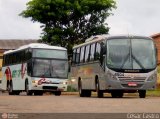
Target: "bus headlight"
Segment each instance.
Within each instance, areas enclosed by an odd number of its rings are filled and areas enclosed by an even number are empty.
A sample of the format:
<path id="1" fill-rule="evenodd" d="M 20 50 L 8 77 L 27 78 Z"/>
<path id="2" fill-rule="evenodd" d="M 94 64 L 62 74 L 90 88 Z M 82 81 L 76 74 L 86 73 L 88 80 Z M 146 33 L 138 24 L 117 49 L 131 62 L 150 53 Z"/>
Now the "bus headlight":
<path id="1" fill-rule="evenodd" d="M 157 79 L 157 74 L 156 73 L 152 75 L 146 80 L 148 81 L 152 81 Z"/>
<path id="2" fill-rule="evenodd" d="M 71 82 L 75 82 L 77 80 L 75 79 L 71 79 Z"/>
<path id="3" fill-rule="evenodd" d="M 115 80 L 117 80 L 116 76 L 109 72 L 108 75 L 108 79 Z"/>
<path id="4" fill-rule="evenodd" d="M 60 82 L 60 84 L 67 85 L 67 81 L 63 82 Z"/>
<path id="5" fill-rule="evenodd" d="M 36 80 L 32 80 L 32 83 L 38 84 L 38 81 Z"/>

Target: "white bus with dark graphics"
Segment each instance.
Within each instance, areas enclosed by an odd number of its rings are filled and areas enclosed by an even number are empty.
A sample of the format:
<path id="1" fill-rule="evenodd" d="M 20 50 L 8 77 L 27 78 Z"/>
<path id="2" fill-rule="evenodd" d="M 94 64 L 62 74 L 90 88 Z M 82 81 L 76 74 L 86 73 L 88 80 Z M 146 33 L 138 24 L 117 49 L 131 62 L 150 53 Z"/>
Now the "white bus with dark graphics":
<path id="1" fill-rule="evenodd" d="M 8 90 L 10 96 L 11 95 L 19 95 L 21 91 L 25 91 L 27 95 L 43 95 L 43 92 L 52 92 L 56 95 L 61 95 L 61 92 L 67 90 L 68 69 L 68 62 L 67 49 L 62 47 L 55 46 L 51 46 L 46 44 L 38 43 L 33 43 L 28 45 L 22 46 L 19 48 L 15 50 L 10 50 L 5 52 L 3 58 L 3 63 L 2 72 L 3 74 L 1 88 L 4 90 Z"/>
<path id="2" fill-rule="evenodd" d="M 73 47 L 73 54 L 71 70 L 71 75 L 72 85 L 78 89 L 80 97 L 90 97 L 92 91 L 96 91 L 99 98 L 103 97 L 105 92 L 111 93 L 111 96 L 115 98 L 122 98 L 124 93 L 133 93 L 138 92 L 140 98 L 146 98 L 146 90 L 150 90 L 155 89 L 156 85 L 157 75 L 157 68 L 156 70 L 157 62 L 157 55 L 156 57 L 157 51 L 155 45 L 151 38 L 143 36 L 131 36 L 125 35 L 121 36 L 117 36 L 97 35 L 86 40 L 86 42 L 82 44 Z"/>

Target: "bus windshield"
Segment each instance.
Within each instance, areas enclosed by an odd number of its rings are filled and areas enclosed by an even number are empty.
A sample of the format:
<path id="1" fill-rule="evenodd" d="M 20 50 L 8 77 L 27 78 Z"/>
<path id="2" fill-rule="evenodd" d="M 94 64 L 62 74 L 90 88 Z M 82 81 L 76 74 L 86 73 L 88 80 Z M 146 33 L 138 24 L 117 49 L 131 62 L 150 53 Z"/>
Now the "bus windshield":
<path id="1" fill-rule="evenodd" d="M 51 49 L 53 50 L 49 49 L 34 49 L 33 52 L 33 57 L 40 58 L 48 58 L 63 59 L 67 59 L 67 51 L 63 50 L 55 50 Z"/>
<path id="2" fill-rule="evenodd" d="M 138 70 L 145 69 L 154 69 L 156 66 L 156 54 L 154 44 L 152 40 L 148 39 L 111 39 L 107 41 L 107 65 L 109 68 L 118 69 L 140 69 Z"/>
<path id="3" fill-rule="evenodd" d="M 34 59 L 33 62 L 33 76 L 36 77 L 43 77 L 43 76 L 47 78 L 67 78 L 68 74 L 68 64 L 67 60 L 54 60 Z"/>

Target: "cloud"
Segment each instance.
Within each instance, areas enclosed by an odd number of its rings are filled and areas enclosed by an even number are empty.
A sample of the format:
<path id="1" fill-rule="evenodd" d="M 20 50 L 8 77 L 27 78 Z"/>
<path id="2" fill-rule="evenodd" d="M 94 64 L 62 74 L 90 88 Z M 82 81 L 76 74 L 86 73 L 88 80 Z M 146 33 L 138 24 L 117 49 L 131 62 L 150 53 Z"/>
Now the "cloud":
<path id="1" fill-rule="evenodd" d="M 23 18 L 20 16 L 19 15 L 22 11 L 26 9 L 26 3 L 29 1 L 27 0 L 0 0 L 0 17 L 1 15 L 0 24 L 0 39 L 39 39 L 41 33 L 40 24 L 38 23 L 34 23 L 29 19 Z"/>
<path id="2" fill-rule="evenodd" d="M 117 4 L 117 9 L 113 11 L 114 15 L 109 17 L 106 21 L 108 24 L 110 28 L 110 34 L 136 34 L 145 35 L 149 36 L 160 32 L 160 22 L 159 24 L 160 18 L 160 9 L 159 4 L 160 6 L 160 0 L 116 0 Z M 40 27 L 40 23 L 34 23 L 29 19 L 23 18 L 17 14 L 21 13 L 21 12 L 26 9 L 26 3 L 30 0 L 0 0 L 0 17 L 1 15 L 0 22 L 0 39 L 39 39 L 42 31 Z"/>
<path id="3" fill-rule="evenodd" d="M 159 25 L 160 17 L 160 9 L 159 4 L 160 6 L 160 1 L 158 0 L 153 0 L 155 1 L 149 0 L 116 0 L 117 4 L 117 9 L 113 11 L 114 15 L 108 18 L 107 22 L 110 28 L 110 34 L 136 34 L 149 36 L 160 32 L 160 23 Z"/>

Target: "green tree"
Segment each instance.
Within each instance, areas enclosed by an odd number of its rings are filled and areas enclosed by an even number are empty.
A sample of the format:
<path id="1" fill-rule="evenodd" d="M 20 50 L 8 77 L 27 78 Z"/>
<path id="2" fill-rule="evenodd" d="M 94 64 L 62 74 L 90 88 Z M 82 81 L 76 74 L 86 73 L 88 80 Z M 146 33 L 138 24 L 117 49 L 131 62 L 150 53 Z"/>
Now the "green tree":
<path id="1" fill-rule="evenodd" d="M 78 44 L 85 41 L 83 40 L 93 35 L 103 34 L 107 34 L 109 30 L 108 26 L 107 28 L 107 23 L 105 23 L 106 18 L 109 16 L 112 9 L 115 8 L 115 1 L 113 0 L 31 0 L 31 1 L 27 3 L 27 9 L 23 11 L 20 15 L 26 18 L 31 17 L 31 18 L 33 22 L 38 22 L 42 23 L 43 32 L 41 37 L 41 41 L 46 43 L 50 43 L 52 45 L 57 45 L 65 47 L 69 50 L 69 53 L 71 53 L 72 46 L 75 44 Z"/>

